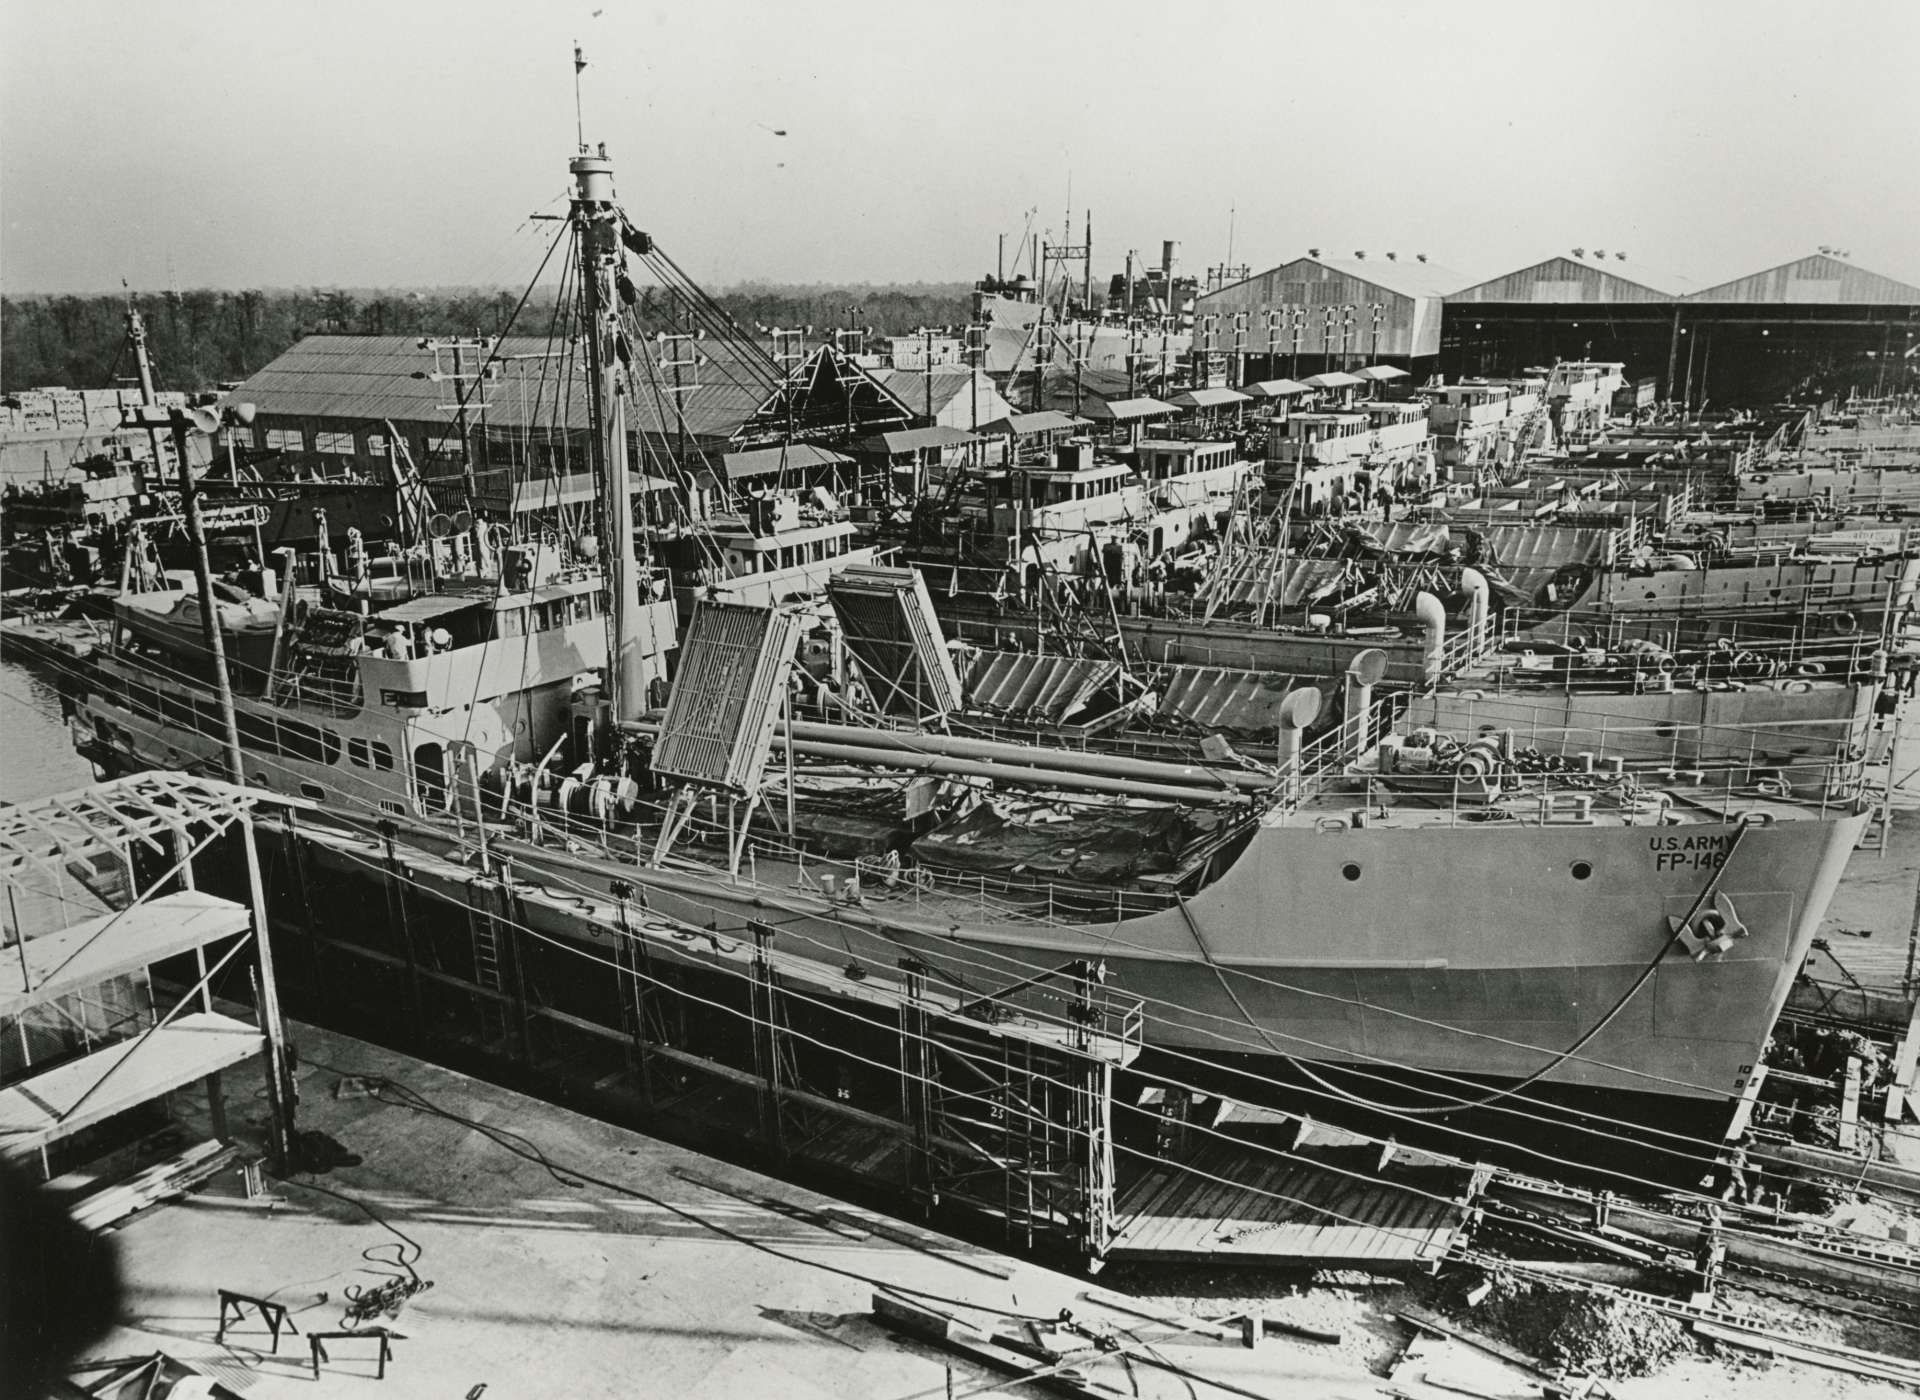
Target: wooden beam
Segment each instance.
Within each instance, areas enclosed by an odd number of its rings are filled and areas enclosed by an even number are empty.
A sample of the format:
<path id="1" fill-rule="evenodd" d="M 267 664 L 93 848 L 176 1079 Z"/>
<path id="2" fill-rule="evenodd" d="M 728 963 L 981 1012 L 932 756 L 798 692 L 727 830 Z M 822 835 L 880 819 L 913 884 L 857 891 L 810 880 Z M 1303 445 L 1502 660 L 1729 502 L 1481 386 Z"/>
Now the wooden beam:
<path id="1" fill-rule="evenodd" d="M 1898 1042 L 1895 1053 L 1892 1078 L 1884 1111 L 1885 1122 L 1898 1123 L 1910 1105 L 1916 1069 L 1916 1061 L 1920 1059 L 1920 1002 L 1917 1002 L 1904 1035 Z"/>
<path id="2" fill-rule="evenodd" d="M 1859 1111 L 1861 1088 L 1862 1060 L 1857 1056 L 1849 1056 L 1845 1073 L 1841 1114 L 1838 1128 L 1837 1145 L 1843 1152 L 1854 1152 L 1858 1150 Z"/>

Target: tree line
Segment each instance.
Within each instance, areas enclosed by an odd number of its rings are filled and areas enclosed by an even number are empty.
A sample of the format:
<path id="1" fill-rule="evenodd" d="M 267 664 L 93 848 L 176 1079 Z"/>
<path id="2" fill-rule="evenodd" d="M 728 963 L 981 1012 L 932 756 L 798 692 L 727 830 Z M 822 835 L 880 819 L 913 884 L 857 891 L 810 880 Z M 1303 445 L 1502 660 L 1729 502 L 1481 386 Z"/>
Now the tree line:
<path id="1" fill-rule="evenodd" d="M 207 289 L 136 295 L 132 298 L 146 325 L 149 351 L 161 389 L 206 390 L 248 377 L 306 335 L 491 335 L 505 333 L 544 335 L 553 321 L 552 289 L 538 289 L 515 319 L 518 293 L 493 289 L 333 289 L 224 291 Z M 0 297 L 0 391 L 13 392 L 34 387 L 105 388 L 130 378 L 135 370 L 125 344 L 126 296 L 62 294 Z M 902 334 L 926 325 L 959 325 L 970 315 L 969 288 L 963 284 L 917 284 L 806 286 L 748 283 L 713 295 L 744 332 L 758 339 L 766 329 L 870 327 L 878 334 Z M 649 287 L 635 308 L 646 330 L 667 330 L 687 314 L 674 298 Z"/>

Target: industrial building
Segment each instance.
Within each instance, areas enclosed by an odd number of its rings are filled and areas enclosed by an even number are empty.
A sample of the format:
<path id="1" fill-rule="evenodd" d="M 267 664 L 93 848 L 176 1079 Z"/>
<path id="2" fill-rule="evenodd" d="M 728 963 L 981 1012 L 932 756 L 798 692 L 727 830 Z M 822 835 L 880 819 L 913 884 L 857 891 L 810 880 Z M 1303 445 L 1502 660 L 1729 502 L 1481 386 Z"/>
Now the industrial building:
<path id="1" fill-rule="evenodd" d="M 1920 371 L 1920 286 L 1855 265 L 1833 248 L 1730 280 L 1710 283 L 1649 266 L 1621 251 L 1579 247 L 1473 284 L 1420 257 L 1299 258 L 1200 298 L 1195 345 L 1241 364 L 1243 381 L 1386 361 L 1454 381 L 1467 376 L 1509 375 L 1567 360 L 1621 363 L 1642 396 L 1694 404 L 1758 405 L 1790 397 L 1878 397 L 1913 388 Z"/>
<path id="2" fill-rule="evenodd" d="M 385 467 L 391 437 L 397 437 L 426 477 L 445 476 L 461 469 L 463 436 L 474 440 L 479 489 L 503 492 L 509 467 L 525 466 L 533 477 L 569 480 L 585 474 L 589 404 L 576 367 L 550 359 L 544 339 L 477 342 L 459 356 L 411 337 L 309 336 L 234 389 L 233 397 L 257 406 L 251 429 L 255 449 L 284 451 L 317 467 L 377 473 Z M 841 443 L 858 434 L 907 428 L 919 422 L 918 413 L 832 345 L 770 355 L 704 338 L 674 352 L 652 393 L 633 396 L 626 406 L 633 447 L 655 473 L 674 462 L 694 471 L 721 462 L 729 481 L 792 466 L 795 447 L 765 446 L 789 435 L 821 444 Z"/>
<path id="3" fill-rule="evenodd" d="M 1920 331 L 1920 288 L 1854 265 L 1828 250 L 1704 288 L 1675 275 L 1650 271 L 1622 253 L 1581 249 L 1448 294 L 1440 366 L 1449 377 L 1508 372 L 1571 358 L 1625 362 L 1630 380 L 1655 380 L 1657 397 L 1684 402 L 1753 405 L 1790 397 L 1880 396 L 1912 385 L 1916 329 Z"/>
<path id="4" fill-rule="evenodd" d="M 1201 296 L 1195 310 L 1195 350 L 1228 358 L 1228 375 L 1237 383 L 1348 369 L 1358 364 L 1395 363 L 1424 376 L 1436 366 L 1441 347 L 1444 298 L 1465 279 L 1419 254 L 1370 256 L 1362 249 L 1349 258 L 1322 257 L 1316 248 L 1307 255 Z"/>

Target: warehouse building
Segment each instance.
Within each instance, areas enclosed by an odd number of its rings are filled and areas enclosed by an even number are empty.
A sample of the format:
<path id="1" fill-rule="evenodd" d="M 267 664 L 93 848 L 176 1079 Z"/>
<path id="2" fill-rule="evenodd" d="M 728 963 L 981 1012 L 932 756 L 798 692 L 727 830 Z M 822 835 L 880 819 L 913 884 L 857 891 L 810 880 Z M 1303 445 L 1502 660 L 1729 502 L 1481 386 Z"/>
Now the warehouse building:
<path id="1" fill-rule="evenodd" d="M 1439 368 L 1449 377 L 1510 373 L 1567 360 L 1624 362 L 1628 379 L 1660 397 L 1694 404 L 1758 405 L 1787 398 L 1878 397 L 1916 387 L 1916 331 L 1920 331 L 1920 287 L 1856 266 L 1830 248 L 1744 277 L 1705 286 L 1643 267 L 1623 253 L 1577 248 L 1503 276 L 1462 288 L 1447 295 Z"/>
<path id="2" fill-rule="evenodd" d="M 1372 257 L 1362 249 L 1349 258 L 1322 257 L 1318 251 L 1203 295 L 1196 304 L 1195 351 L 1212 354 L 1225 362 L 1225 375 L 1236 384 L 1300 376 L 1368 364 L 1393 363 L 1423 377 L 1439 363 L 1445 296 L 1466 279 L 1419 254 L 1405 256 L 1392 252 Z"/>

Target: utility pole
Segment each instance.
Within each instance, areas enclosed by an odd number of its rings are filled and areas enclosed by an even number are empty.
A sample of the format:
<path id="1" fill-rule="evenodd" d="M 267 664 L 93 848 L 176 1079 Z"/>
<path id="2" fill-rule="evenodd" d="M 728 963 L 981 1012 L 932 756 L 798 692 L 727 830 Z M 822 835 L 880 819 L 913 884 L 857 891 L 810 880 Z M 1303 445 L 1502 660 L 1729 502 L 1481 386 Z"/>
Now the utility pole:
<path id="1" fill-rule="evenodd" d="M 931 427 L 934 419 L 933 390 L 933 331 L 931 327 L 926 327 L 923 332 L 924 336 L 925 412 Z"/>
<path id="2" fill-rule="evenodd" d="M 1091 296 L 1092 237 L 1090 209 L 1085 216 L 1083 290 L 1083 313 L 1090 316 L 1092 307 Z"/>

